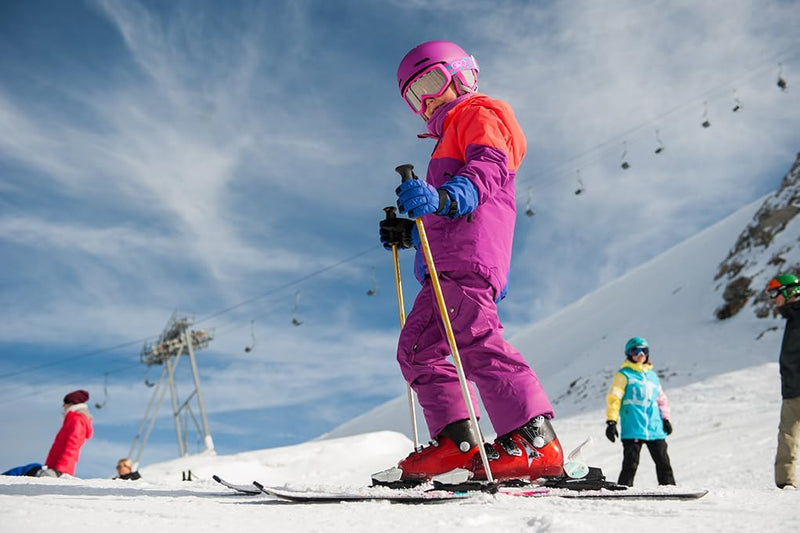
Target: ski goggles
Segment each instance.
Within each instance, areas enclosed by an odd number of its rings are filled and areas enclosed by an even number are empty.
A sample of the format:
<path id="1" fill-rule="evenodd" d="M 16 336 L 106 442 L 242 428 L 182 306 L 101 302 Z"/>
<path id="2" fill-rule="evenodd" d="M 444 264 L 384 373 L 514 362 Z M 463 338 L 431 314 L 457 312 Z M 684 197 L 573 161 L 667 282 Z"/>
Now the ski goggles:
<path id="1" fill-rule="evenodd" d="M 406 87 L 401 95 L 414 113 L 421 114 L 425 111 L 425 100 L 442 96 L 455 75 L 461 85 L 473 92 L 477 87 L 477 78 L 473 69 L 477 70 L 477 64 L 473 57 L 465 57 L 446 64 L 438 63 L 427 68 L 418 73 Z"/>
<path id="2" fill-rule="evenodd" d="M 640 355 L 638 354 L 643 354 L 646 356 L 650 355 L 649 354 L 649 348 L 645 347 L 633 347 L 628 353 L 628 355 L 635 356 Z"/>
<path id="3" fill-rule="evenodd" d="M 771 299 L 776 299 L 779 295 L 783 294 L 786 299 L 786 291 L 793 288 L 797 286 L 795 283 L 790 285 L 782 285 L 778 287 L 768 289 L 765 291 L 770 298 Z"/>

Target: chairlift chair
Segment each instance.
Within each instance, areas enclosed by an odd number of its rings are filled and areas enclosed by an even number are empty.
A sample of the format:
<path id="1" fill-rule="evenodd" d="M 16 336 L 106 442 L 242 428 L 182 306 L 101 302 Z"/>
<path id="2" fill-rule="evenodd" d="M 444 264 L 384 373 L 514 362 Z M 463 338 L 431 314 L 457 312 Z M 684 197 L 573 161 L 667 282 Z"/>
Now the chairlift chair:
<path id="1" fill-rule="evenodd" d="M 294 326 L 300 326 L 303 322 L 297 318 L 297 311 L 299 306 L 300 296 L 300 291 L 297 291 L 295 295 L 295 303 L 292 315 L 292 319 L 291 321 Z"/>
<path id="2" fill-rule="evenodd" d="M 655 132 L 656 140 L 657 142 L 657 146 L 654 151 L 655 154 L 660 154 L 665 148 L 664 144 L 660 138 L 658 129 L 656 129 Z"/>
<path id="3" fill-rule="evenodd" d="M 532 189 L 529 189 L 528 192 L 526 208 L 525 213 L 528 217 L 531 217 L 535 215 L 535 211 L 532 206 Z"/>
<path id="4" fill-rule="evenodd" d="M 378 291 L 378 286 L 376 278 L 376 270 L 374 266 L 372 268 L 372 287 L 365 293 L 369 296 L 374 296 Z"/>
<path id="5" fill-rule="evenodd" d="M 707 128 L 711 126 L 711 124 L 708 118 L 707 117 L 708 113 L 708 109 L 707 100 L 704 104 L 703 123 L 702 121 L 701 125 L 703 128 Z"/>
<path id="6" fill-rule="evenodd" d="M 106 405 L 108 398 L 108 392 L 107 388 L 108 380 L 108 373 L 107 371 L 104 375 L 104 397 L 102 402 L 96 402 L 95 404 L 95 408 L 100 409 L 101 409 Z"/>
<path id="7" fill-rule="evenodd" d="M 733 89 L 733 92 L 734 106 L 732 109 L 733 112 L 737 112 L 741 110 L 742 108 L 742 104 L 738 96 L 737 91 L 736 89 Z"/>
<path id="8" fill-rule="evenodd" d="M 782 76 L 782 65 L 783 64 L 779 63 L 779 69 L 778 74 L 777 85 L 782 91 L 786 91 L 788 87 L 788 83 L 786 81 Z"/>
<path id="9" fill-rule="evenodd" d="M 578 175 L 577 181 L 578 183 L 578 188 L 573 192 L 576 196 L 581 194 L 585 191 L 585 187 L 580 177 L 580 173 L 578 169 L 577 173 Z"/>
<path id="10" fill-rule="evenodd" d="M 620 165 L 623 170 L 626 170 L 630 168 L 630 164 L 628 162 L 626 158 L 627 152 L 627 142 L 626 140 L 623 144 L 623 152 L 621 157 L 622 161 L 621 165 Z"/>
<path id="11" fill-rule="evenodd" d="M 249 353 L 250 352 L 254 349 L 256 342 L 255 336 L 254 333 L 254 320 L 251 320 L 251 344 L 245 347 L 244 349 L 245 353 Z"/>

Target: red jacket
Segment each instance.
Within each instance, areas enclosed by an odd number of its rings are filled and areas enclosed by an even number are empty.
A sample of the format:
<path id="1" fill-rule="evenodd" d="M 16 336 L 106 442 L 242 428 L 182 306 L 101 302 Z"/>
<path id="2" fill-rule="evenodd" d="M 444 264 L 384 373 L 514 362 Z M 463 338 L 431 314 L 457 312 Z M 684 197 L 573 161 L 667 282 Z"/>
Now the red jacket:
<path id="1" fill-rule="evenodd" d="M 69 407 L 64 416 L 63 424 L 56 436 L 45 461 L 46 466 L 63 474 L 75 475 L 75 468 L 80 456 L 80 451 L 86 440 L 93 436 L 93 428 L 90 414 L 85 404 L 77 404 Z"/>

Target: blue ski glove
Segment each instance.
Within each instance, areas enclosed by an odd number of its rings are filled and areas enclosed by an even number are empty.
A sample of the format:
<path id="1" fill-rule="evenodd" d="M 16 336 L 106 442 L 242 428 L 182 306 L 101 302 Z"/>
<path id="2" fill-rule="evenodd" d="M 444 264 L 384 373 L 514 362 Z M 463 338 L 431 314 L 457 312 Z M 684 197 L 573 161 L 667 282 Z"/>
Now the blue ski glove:
<path id="1" fill-rule="evenodd" d="M 381 220 L 379 224 L 379 229 L 380 239 L 385 249 L 390 250 L 394 244 L 399 248 L 405 248 L 418 247 L 420 243 L 418 230 L 414 221 L 406 218 L 400 218 L 394 217 Z"/>
<path id="2" fill-rule="evenodd" d="M 417 179 L 412 179 L 402 183 L 395 191 L 398 197 L 397 204 L 401 213 L 407 213 L 412 217 L 418 217 L 432 213 L 441 214 L 445 214 L 449 212 L 451 202 L 446 190 L 436 188 L 424 182 Z"/>
<path id="3" fill-rule="evenodd" d="M 668 419 L 664 419 L 663 422 L 663 428 L 665 432 L 667 435 L 671 435 L 673 431 L 672 425 Z"/>
<path id="4" fill-rule="evenodd" d="M 617 422 L 610 420 L 606 421 L 607 426 L 605 432 L 607 438 L 613 443 L 619 435 L 617 428 Z"/>

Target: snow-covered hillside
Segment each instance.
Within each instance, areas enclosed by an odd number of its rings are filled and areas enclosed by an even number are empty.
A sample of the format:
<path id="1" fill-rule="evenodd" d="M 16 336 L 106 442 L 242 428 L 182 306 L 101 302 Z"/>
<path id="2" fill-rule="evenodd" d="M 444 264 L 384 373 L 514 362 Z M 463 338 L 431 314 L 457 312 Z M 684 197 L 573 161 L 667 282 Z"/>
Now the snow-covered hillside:
<path id="1" fill-rule="evenodd" d="M 402 396 L 340 427 L 320 439 L 296 446 L 224 456 L 195 456 L 140 468 L 145 479 L 135 482 L 103 480 L 0 478 L 0 531 L 79 532 L 90 530 L 211 531 L 273 530 L 278 531 L 505 531 L 778 531 L 799 517 L 800 492 L 779 491 L 771 483 L 780 397 L 777 358 L 783 321 L 741 312 L 724 321 L 714 317 L 724 288 L 714 280 L 718 267 L 762 203 L 758 201 L 612 283 L 514 336 L 511 341 L 527 356 L 554 401 L 557 412 L 556 429 L 567 450 L 590 436 L 595 440 L 583 457 L 615 480 L 621 460 L 621 445 L 604 439 L 604 397 L 612 374 L 622 360 L 622 346 L 631 335 L 645 336 L 652 344 L 651 356 L 672 403 L 674 433 L 668 440 L 676 479 L 681 487 L 711 489 L 709 496 L 692 502 L 598 502 L 483 496 L 474 501 L 425 506 L 407 506 L 371 503 L 310 506 L 280 503 L 265 496 L 234 496 L 211 480 L 214 473 L 236 482 L 318 487 L 338 487 L 368 484 L 370 473 L 392 465 L 411 450 L 406 399 Z M 656 486 L 653 464 L 644 453 L 635 483 L 639 488 Z M 783 234 L 800 235 L 800 219 L 791 220 Z M 180 480 L 191 469 L 193 482 Z"/>

